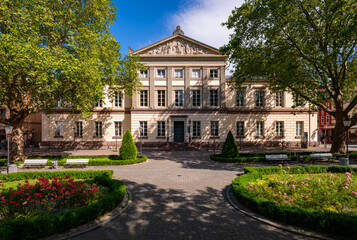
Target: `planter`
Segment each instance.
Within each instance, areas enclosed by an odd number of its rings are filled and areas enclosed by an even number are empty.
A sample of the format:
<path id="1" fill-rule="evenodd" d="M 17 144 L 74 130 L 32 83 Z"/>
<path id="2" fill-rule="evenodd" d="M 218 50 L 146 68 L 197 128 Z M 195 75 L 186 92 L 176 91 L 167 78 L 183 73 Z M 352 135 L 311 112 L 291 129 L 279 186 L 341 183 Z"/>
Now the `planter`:
<path id="1" fill-rule="evenodd" d="M 340 157 L 339 160 L 339 165 L 348 166 L 349 164 L 349 158 L 344 157 Z"/>

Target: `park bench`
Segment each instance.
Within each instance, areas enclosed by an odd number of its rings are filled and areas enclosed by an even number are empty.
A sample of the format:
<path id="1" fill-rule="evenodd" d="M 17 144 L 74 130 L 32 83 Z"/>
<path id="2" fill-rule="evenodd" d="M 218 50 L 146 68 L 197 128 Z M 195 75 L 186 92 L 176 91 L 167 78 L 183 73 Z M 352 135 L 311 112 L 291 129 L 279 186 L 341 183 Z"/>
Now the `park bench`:
<path id="1" fill-rule="evenodd" d="M 89 159 L 67 159 L 67 160 L 64 164 L 65 167 L 74 166 L 79 166 L 86 167 L 88 165 L 89 161 Z"/>
<path id="2" fill-rule="evenodd" d="M 31 166 L 44 167 L 47 163 L 48 160 L 46 159 L 26 159 L 24 162 L 23 168 L 24 167 L 28 166 L 27 167 L 29 168 Z"/>
<path id="3" fill-rule="evenodd" d="M 265 157 L 267 161 L 280 161 L 282 162 L 290 159 L 289 158 L 287 155 L 288 154 L 278 154 L 276 155 L 266 155 Z"/>
<path id="4" fill-rule="evenodd" d="M 310 154 L 310 157 L 313 162 L 316 160 L 322 160 L 327 159 L 328 161 L 330 160 L 332 161 L 336 158 L 334 157 L 333 157 L 331 153 L 319 153 L 315 154 Z"/>

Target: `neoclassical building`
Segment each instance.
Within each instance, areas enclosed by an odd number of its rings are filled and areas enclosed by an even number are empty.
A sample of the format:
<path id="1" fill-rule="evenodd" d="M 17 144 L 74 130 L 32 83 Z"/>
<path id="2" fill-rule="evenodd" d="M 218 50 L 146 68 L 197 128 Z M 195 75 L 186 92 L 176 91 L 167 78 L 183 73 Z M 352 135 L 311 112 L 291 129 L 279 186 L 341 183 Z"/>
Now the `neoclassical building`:
<path id="1" fill-rule="evenodd" d="M 145 145 L 165 145 L 169 143 L 185 143 L 189 145 L 202 145 L 215 143 L 222 143 L 225 139 L 228 131 L 232 131 L 239 144 L 254 144 L 271 145 L 285 143 L 299 144 L 304 134 L 311 143 L 317 142 L 317 114 L 310 111 L 308 106 L 304 105 L 293 108 L 294 102 L 291 94 L 284 92 L 273 93 L 268 88 L 266 83 L 258 80 L 254 83 L 244 84 L 239 90 L 233 89 L 229 86 L 229 80 L 226 76 L 225 71 L 227 57 L 221 54 L 219 50 L 184 35 L 183 31 L 178 26 L 172 36 L 138 50 L 129 49 L 130 54 L 138 55 L 141 61 L 146 67 L 146 71 L 140 73 L 141 88 L 139 93 L 130 98 L 119 91 L 111 100 L 107 97 L 93 109 L 93 116 L 86 121 L 62 108 L 59 101 L 58 106 L 50 115 L 42 114 L 42 145 L 55 146 L 113 147 L 121 144 L 121 137 L 126 129 L 130 129 L 136 142 L 141 142 Z"/>

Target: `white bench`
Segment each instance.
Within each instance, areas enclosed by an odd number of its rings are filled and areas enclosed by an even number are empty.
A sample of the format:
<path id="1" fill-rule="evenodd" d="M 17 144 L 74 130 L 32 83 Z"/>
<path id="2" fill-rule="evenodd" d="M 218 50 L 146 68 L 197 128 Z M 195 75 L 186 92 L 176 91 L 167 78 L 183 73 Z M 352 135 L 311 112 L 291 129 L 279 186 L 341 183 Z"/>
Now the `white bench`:
<path id="1" fill-rule="evenodd" d="M 67 159 L 66 163 L 64 163 L 65 168 L 66 167 L 71 166 L 79 166 L 86 167 L 88 165 L 89 161 L 89 159 Z"/>
<path id="2" fill-rule="evenodd" d="M 287 154 L 278 154 L 276 155 L 266 155 L 265 157 L 267 161 L 282 161 L 289 160 L 289 156 L 288 158 Z"/>
<path id="3" fill-rule="evenodd" d="M 314 161 L 320 159 L 322 160 L 327 159 L 329 162 L 329 160 L 334 161 L 332 160 L 336 158 L 334 157 L 333 157 L 331 153 L 320 153 L 316 154 L 310 154 L 310 157 L 312 161 Z"/>
<path id="4" fill-rule="evenodd" d="M 44 167 L 47 163 L 48 160 L 46 159 L 26 159 L 24 162 L 24 163 L 23 167 L 27 166 L 29 168 L 31 166 Z"/>

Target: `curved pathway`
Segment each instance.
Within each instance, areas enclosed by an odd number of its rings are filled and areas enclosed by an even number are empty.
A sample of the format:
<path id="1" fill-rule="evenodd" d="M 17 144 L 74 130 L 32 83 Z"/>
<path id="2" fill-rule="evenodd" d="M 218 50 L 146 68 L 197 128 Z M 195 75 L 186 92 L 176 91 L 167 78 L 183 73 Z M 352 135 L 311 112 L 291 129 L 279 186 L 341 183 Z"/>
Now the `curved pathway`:
<path id="1" fill-rule="evenodd" d="M 171 239 L 291 239 L 307 239 L 307 237 L 297 235 L 275 228 L 252 219 L 235 210 L 225 199 L 224 192 L 226 188 L 236 176 L 243 173 L 243 167 L 238 165 L 213 162 L 208 160 L 209 154 L 205 152 L 188 151 L 190 152 L 153 152 L 148 155 L 149 161 L 142 164 L 113 167 L 115 176 L 124 182 L 133 195 L 132 201 L 124 213 L 113 220 L 94 230 L 79 236 L 73 239 Z"/>

